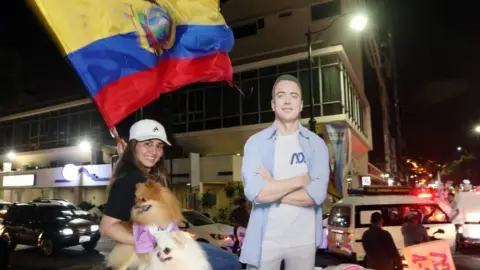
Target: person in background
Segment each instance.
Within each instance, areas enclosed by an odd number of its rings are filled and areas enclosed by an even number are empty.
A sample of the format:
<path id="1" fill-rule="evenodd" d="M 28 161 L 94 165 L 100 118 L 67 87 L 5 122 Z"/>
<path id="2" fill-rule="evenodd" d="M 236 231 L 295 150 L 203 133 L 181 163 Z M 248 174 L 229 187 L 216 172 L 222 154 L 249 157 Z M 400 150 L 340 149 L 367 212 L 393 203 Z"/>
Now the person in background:
<path id="1" fill-rule="evenodd" d="M 421 223 L 423 219 L 423 215 L 417 211 L 412 211 L 407 213 L 404 218 L 405 222 L 402 226 L 401 230 L 404 240 L 404 246 L 406 247 L 422 243 L 427 242 L 431 239 L 430 238 L 425 227 Z"/>
<path id="2" fill-rule="evenodd" d="M 245 228 L 247 228 L 248 223 L 250 214 L 247 208 L 247 200 L 244 198 L 241 198 L 237 199 L 236 204 L 238 204 L 238 207 L 234 209 L 231 213 L 230 218 L 230 222 L 234 224 L 236 226 L 241 226 Z"/>
<path id="3" fill-rule="evenodd" d="M 382 229 L 383 223 L 383 218 L 381 214 L 376 212 L 371 215 L 371 227 L 363 234 L 362 239 L 363 247 L 366 253 L 366 267 L 371 269 L 380 270 L 402 270 L 403 268 L 400 255 L 392 237 L 388 231 Z"/>
<path id="4" fill-rule="evenodd" d="M 450 205 L 451 209 L 449 216 L 449 217 L 453 224 L 454 223 L 457 230 L 457 233 L 459 228 L 462 224 L 460 209 L 459 210 L 458 204 L 455 198 L 455 194 L 451 192 L 448 195 L 448 201 Z"/>

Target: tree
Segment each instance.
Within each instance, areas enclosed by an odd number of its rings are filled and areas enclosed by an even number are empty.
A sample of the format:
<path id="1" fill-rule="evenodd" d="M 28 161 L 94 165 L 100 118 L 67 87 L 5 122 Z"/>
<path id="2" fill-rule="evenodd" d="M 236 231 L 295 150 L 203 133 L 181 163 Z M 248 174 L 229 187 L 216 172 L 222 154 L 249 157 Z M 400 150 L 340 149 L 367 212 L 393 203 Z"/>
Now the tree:
<path id="1" fill-rule="evenodd" d="M 474 180 L 478 177 L 479 173 L 478 166 L 478 161 L 476 157 L 472 154 L 463 154 L 459 159 L 455 160 L 448 164 L 446 164 L 442 172 L 443 175 L 458 184 L 465 179 Z"/>

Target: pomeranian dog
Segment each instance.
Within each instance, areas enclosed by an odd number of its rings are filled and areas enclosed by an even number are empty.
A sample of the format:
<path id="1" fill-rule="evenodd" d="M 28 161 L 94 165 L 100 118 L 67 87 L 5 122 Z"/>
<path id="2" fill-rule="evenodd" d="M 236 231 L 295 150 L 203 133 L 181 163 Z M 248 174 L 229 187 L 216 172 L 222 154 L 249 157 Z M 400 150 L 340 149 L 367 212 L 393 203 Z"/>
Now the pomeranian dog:
<path id="1" fill-rule="evenodd" d="M 197 242 L 189 236 L 184 231 L 174 231 L 172 232 L 165 232 L 156 235 L 158 245 L 156 247 L 154 252 L 150 257 L 150 261 L 148 269 L 155 270 L 211 270 L 212 268 L 208 261 L 206 254 Z"/>
<path id="2" fill-rule="evenodd" d="M 181 211 L 181 204 L 173 193 L 167 188 L 152 180 L 147 180 L 146 182 L 137 184 L 135 194 L 136 202 L 131 211 L 131 222 L 125 222 L 121 224 L 133 234 L 136 243 L 135 246 L 119 243 L 116 244 L 106 260 L 107 265 L 113 269 L 124 270 L 131 268 L 146 269 L 149 262 L 150 255 L 157 245 L 155 234 L 162 232 L 177 230 L 177 224 L 184 221 L 184 218 Z"/>

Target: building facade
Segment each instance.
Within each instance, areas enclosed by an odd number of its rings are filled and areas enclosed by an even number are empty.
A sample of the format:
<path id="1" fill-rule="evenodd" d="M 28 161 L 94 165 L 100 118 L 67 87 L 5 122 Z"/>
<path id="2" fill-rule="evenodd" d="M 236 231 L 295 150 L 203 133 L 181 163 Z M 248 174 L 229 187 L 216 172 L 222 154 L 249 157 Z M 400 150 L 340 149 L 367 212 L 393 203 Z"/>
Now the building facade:
<path id="1" fill-rule="evenodd" d="M 368 176 L 368 153 L 372 148 L 372 135 L 370 117 L 370 106 L 364 90 L 362 56 L 362 36 L 348 29 L 349 16 L 357 7 L 357 0 L 310 1 L 266 0 L 261 3 L 255 0 L 231 0 L 222 5 L 222 11 L 236 36 L 236 44 L 231 54 L 234 70 L 234 89 L 224 83 L 191 85 L 182 90 L 161 96 L 152 106 L 162 108 L 161 117 L 170 119 L 167 127 L 186 156 L 172 160 L 167 166 L 172 176 L 173 188 L 186 207 L 192 206 L 192 192 L 197 195 L 208 191 L 217 195 L 217 201 L 229 202 L 221 188 L 229 181 L 241 181 L 241 161 L 244 143 L 250 136 L 271 124 L 274 118 L 271 108 L 271 92 L 275 79 L 282 74 L 291 74 L 299 78 L 303 90 L 304 106 L 301 123 L 307 124 L 312 109 L 317 123 L 316 132 L 323 136 L 330 148 L 332 165 L 336 155 L 345 161 L 341 179 L 344 188 L 361 186 L 361 176 Z M 21 174 L 36 174 L 39 187 L 3 186 L 3 198 L 14 200 L 28 200 L 34 197 L 67 196 L 53 191 L 66 187 L 48 184 L 58 178 L 42 172 L 45 181 L 39 179 L 41 170 L 55 170 L 58 176 L 66 165 L 85 166 L 108 166 L 101 163 L 108 164 L 114 151 L 113 143 L 100 115 L 90 101 L 86 99 L 0 118 L 0 151 L 4 153 L 2 163 L 10 163 L 15 172 L 1 172 L 2 177 Z M 105 194 L 100 196 L 101 190 L 105 191 L 106 181 L 92 188 L 86 184 L 94 182 L 76 180 L 78 190 L 71 189 L 74 202 L 85 200 L 100 204 L 106 199 Z M 311 104 L 309 81 L 309 64 L 305 34 L 308 28 L 326 30 L 314 38 L 312 54 L 313 66 L 313 104 Z M 331 140 L 339 135 L 331 132 L 328 125 L 344 125 L 348 131 L 342 138 L 346 146 L 340 150 L 332 149 Z M 76 146 L 85 138 L 92 142 L 91 151 L 81 152 Z M 16 196 L 16 189 L 39 189 Z"/>

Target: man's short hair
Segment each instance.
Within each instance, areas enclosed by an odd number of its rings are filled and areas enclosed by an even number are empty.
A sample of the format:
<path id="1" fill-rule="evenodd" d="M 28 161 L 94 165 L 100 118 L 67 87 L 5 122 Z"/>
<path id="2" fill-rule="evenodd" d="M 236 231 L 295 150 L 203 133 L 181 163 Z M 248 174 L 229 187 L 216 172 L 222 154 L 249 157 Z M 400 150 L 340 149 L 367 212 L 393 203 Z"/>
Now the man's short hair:
<path id="1" fill-rule="evenodd" d="M 371 224 L 378 224 L 381 220 L 382 222 L 383 218 L 381 214 L 382 213 L 376 212 L 374 213 L 372 213 L 371 218 Z"/>
<path id="2" fill-rule="evenodd" d="M 279 76 L 275 82 L 272 89 L 272 99 L 274 98 L 275 94 L 275 89 L 279 82 L 280 83 L 282 81 L 288 81 L 292 82 L 296 84 L 300 90 L 300 94 L 302 94 L 301 88 L 302 89 L 301 85 L 299 81 L 295 76 L 288 74 L 284 74 L 280 76 Z"/>

